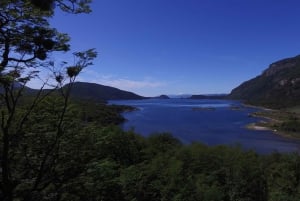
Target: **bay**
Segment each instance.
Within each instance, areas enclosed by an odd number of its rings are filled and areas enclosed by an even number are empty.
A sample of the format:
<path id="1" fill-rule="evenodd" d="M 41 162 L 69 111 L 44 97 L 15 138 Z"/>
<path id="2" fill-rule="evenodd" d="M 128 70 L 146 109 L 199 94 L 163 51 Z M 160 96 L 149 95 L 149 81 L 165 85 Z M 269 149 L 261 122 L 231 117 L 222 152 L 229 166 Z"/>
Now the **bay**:
<path id="1" fill-rule="evenodd" d="M 147 99 L 143 100 L 133 100 L 111 101 L 110 104 L 129 105 L 139 109 L 132 112 L 127 112 L 122 115 L 128 120 L 120 126 L 125 130 L 133 129 L 137 133 L 146 137 L 152 134 L 166 132 L 171 134 L 186 144 L 194 142 L 200 142 L 211 146 L 216 145 L 227 145 L 234 146 L 238 145 L 247 150 L 250 149 L 257 151 L 259 153 L 270 153 L 275 151 L 282 152 L 299 152 L 300 148 L 300 141 L 286 138 L 278 135 L 271 131 L 260 131 L 247 129 L 246 125 L 263 120 L 260 118 L 254 118 L 249 115 L 259 109 L 244 107 L 239 101 L 223 100 L 214 100 L 206 99 L 202 100 L 182 99 Z"/>

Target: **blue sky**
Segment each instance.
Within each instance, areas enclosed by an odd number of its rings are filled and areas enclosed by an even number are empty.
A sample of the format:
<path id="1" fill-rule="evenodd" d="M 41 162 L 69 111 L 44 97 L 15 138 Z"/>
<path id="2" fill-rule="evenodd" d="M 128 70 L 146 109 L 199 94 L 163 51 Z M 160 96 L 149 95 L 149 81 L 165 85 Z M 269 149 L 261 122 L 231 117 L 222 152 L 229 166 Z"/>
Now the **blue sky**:
<path id="1" fill-rule="evenodd" d="M 97 83 L 112 86 L 147 96 L 153 96 L 163 94 L 186 94 L 228 93 L 235 87 L 245 81 L 258 75 L 272 63 L 278 60 L 300 54 L 300 0 L 294 0 L 141 0 L 94 0 L 92 6 L 93 12 L 87 15 L 74 15 L 59 13 L 51 20 L 53 26 L 62 32 L 69 33 L 72 39 L 71 46 L 74 51 L 96 48 L 99 54 L 93 65 L 84 71 L 77 80 Z M 67 59 L 67 55 L 61 55 L 61 59 Z"/>

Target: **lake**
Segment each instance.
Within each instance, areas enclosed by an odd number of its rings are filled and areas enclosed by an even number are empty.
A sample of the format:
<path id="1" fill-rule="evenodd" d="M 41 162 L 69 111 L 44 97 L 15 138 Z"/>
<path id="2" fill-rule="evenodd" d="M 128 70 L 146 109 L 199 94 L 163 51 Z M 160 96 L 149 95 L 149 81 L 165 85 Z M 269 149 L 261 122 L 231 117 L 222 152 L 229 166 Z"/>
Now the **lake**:
<path id="1" fill-rule="evenodd" d="M 146 137 L 154 133 L 165 132 L 172 133 L 175 137 L 179 139 L 184 143 L 200 142 L 209 145 L 240 145 L 245 149 L 252 149 L 260 153 L 270 153 L 274 151 L 283 152 L 299 152 L 300 148 L 300 141 L 288 139 L 275 134 L 270 131 L 258 131 L 245 128 L 248 124 L 260 121 L 262 119 L 248 116 L 259 109 L 244 107 L 239 101 L 223 100 L 203 100 L 181 99 L 147 99 L 145 100 L 133 100 L 111 101 L 110 104 L 130 105 L 139 109 L 135 111 L 122 114 L 128 120 L 121 126 L 125 130 L 134 129 L 134 131 Z"/>

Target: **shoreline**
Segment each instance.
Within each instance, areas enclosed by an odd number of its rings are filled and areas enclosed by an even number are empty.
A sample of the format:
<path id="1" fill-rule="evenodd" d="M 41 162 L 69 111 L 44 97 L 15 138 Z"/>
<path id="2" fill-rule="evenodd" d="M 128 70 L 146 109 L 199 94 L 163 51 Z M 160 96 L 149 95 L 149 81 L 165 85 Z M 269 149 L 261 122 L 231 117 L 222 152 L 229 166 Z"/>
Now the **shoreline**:
<path id="1" fill-rule="evenodd" d="M 292 133 L 287 131 L 279 130 L 275 127 L 277 126 L 285 121 L 284 119 L 276 118 L 274 118 L 274 112 L 275 114 L 278 118 L 280 113 L 283 116 L 288 114 L 288 112 L 286 111 L 281 111 L 277 109 L 273 109 L 267 108 L 260 106 L 258 106 L 243 104 L 244 108 L 245 107 L 260 109 L 263 111 L 258 111 L 250 114 L 251 117 L 258 118 L 262 118 L 266 120 L 267 121 L 260 121 L 252 123 L 249 124 L 245 126 L 247 129 L 261 131 L 269 131 L 276 135 L 278 135 L 285 138 L 291 139 L 300 140 L 300 133 Z"/>
<path id="2" fill-rule="evenodd" d="M 246 128 L 251 130 L 266 131 L 271 131 L 276 132 L 276 130 L 274 130 L 268 127 L 264 126 L 257 125 L 257 123 L 251 123 L 247 125 L 246 124 Z"/>
<path id="3" fill-rule="evenodd" d="M 291 139 L 300 140 L 300 137 L 295 136 L 287 132 L 281 131 L 279 131 L 275 129 L 273 129 L 267 126 L 257 126 L 256 123 L 252 123 L 247 125 L 246 124 L 246 128 L 251 130 L 262 131 L 269 131 L 273 133 L 275 135 L 276 135 L 280 136 L 284 138 Z"/>
<path id="4" fill-rule="evenodd" d="M 278 110 L 270 108 L 269 108 L 262 106 L 257 106 L 243 103 L 241 105 L 245 107 L 259 109 L 266 111 L 278 111 Z"/>

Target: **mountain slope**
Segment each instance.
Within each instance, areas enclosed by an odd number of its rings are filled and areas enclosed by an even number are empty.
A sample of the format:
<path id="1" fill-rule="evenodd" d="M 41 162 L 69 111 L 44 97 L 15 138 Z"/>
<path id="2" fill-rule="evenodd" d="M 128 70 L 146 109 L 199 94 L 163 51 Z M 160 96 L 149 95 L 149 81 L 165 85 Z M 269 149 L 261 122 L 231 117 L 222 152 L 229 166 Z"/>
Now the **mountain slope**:
<path id="1" fill-rule="evenodd" d="M 243 83 L 232 91 L 228 97 L 232 99 L 240 99 L 245 101 L 250 104 L 266 106 L 274 108 L 280 108 L 289 107 L 293 106 L 300 105 L 300 54 L 298 56 L 291 58 L 284 59 L 271 64 L 262 74 L 250 80 Z"/>
<path id="2" fill-rule="evenodd" d="M 24 92 L 27 94 L 35 94 L 39 91 L 38 90 L 30 88 L 31 87 L 24 86 Z M 17 82 L 15 82 L 13 83 L 14 87 L 13 85 L 14 90 L 18 90 L 22 88 L 23 86 L 23 85 Z M 2 85 L 0 85 L 0 95 L 2 92 L 3 94 L 5 90 L 4 89 Z"/>
<path id="3" fill-rule="evenodd" d="M 75 82 L 72 87 L 71 96 L 74 98 L 84 99 L 99 100 L 112 100 L 133 99 L 144 99 L 144 97 L 138 95 L 131 92 L 125 91 L 112 87 L 102 85 L 93 83 L 79 82 Z M 67 85 L 63 87 L 67 87 L 69 85 Z"/>

